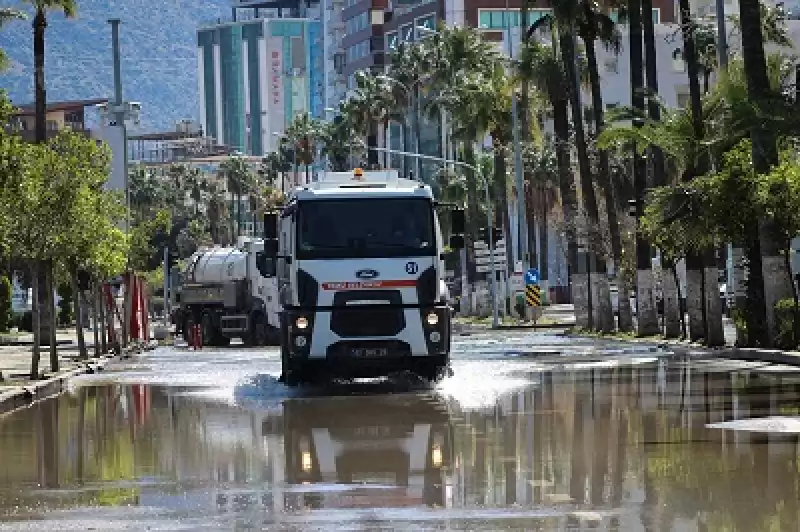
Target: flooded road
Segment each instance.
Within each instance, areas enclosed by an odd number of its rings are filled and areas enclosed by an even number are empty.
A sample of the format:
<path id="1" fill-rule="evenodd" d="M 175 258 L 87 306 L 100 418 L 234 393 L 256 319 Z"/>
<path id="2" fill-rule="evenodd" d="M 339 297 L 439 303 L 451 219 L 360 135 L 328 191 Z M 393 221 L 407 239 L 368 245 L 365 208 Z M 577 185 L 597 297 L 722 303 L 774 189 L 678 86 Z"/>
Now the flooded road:
<path id="1" fill-rule="evenodd" d="M 698 530 L 785 531 L 800 528 L 800 373 L 796 368 L 677 355 L 650 346 L 565 338 L 537 333 L 490 334 L 459 337 L 453 362 L 454 375 L 434 387 L 408 379 L 289 390 L 276 381 L 281 369 L 277 351 L 161 349 L 75 381 L 71 393 L 0 418 L 0 530 L 482 530 Z"/>

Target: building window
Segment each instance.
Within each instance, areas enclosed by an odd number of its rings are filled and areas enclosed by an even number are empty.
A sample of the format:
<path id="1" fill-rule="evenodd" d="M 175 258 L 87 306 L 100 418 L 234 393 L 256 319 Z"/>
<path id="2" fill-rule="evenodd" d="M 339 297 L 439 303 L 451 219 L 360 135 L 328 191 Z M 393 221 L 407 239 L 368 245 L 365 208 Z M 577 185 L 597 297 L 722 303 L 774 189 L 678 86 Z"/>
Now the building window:
<path id="1" fill-rule="evenodd" d="M 414 28 L 413 24 L 408 24 L 400 28 L 400 36 L 401 42 L 412 42 L 414 39 Z"/>
<path id="2" fill-rule="evenodd" d="M 371 9 L 371 25 L 380 25 L 384 24 L 384 11 L 381 9 Z"/>
<path id="3" fill-rule="evenodd" d="M 415 30 L 416 38 L 418 39 L 427 35 L 429 35 L 435 30 L 436 26 L 436 16 L 433 14 L 425 17 L 419 18 L 415 20 Z"/>
<path id="4" fill-rule="evenodd" d="M 661 20 L 660 13 L 660 8 L 652 8 L 652 16 L 654 24 L 660 24 Z M 618 9 L 611 9 L 609 13 L 609 17 L 616 23 L 618 23 Z"/>
<path id="5" fill-rule="evenodd" d="M 395 30 L 395 32 L 389 32 L 385 34 L 385 38 L 386 46 L 387 51 L 391 51 L 396 49 L 398 44 L 398 34 Z"/>
<path id="6" fill-rule="evenodd" d="M 348 63 L 353 62 L 368 56 L 371 52 L 370 47 L 370 40 L 366 40 L 355 44 L 349 47 L 347 51 L 347 59 Z"/>
<path id="7" fill-rule="evenodd" d="M 518 28 L 521 24 L 521 15 L 519 9 L 479 9 L 479 23 L 480 29 L 507 29 L 509 26 Z M 550 9 L 533 9 L 528 11 L 528 23 L 532 24 L 544 16 L 550 13 Z"/>
<path id="8" fill-rule="evenodd" d="M 370 22 L 369 13 L 365 11 L 359 14 L 352 18 L 347 20 L 346 25 L 346 30 L 347 34 L 352 34 L 361 31 L 370 27 Z"/>
<path id="9" fill-rule="evenodd" d="M 689 94 L 682 92 L 676 92 L 677 108 L 687 108 L 689 105 Z"/>

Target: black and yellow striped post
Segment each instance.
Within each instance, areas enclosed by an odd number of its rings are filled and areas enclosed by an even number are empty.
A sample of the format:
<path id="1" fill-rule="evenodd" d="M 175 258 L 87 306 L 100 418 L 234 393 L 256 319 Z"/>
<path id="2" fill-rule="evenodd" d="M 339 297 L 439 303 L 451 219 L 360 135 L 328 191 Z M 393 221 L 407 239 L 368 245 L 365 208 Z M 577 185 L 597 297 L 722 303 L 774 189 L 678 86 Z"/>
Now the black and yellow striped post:
<path id="1" fill-rule="evenodd" d="M 532 285 L 527 285 L 525 295 L 526 302 L 529 306 L 533 307 L 537 307 L 541 306 L 541 289 L 539 285 L 534 284 Z"/>

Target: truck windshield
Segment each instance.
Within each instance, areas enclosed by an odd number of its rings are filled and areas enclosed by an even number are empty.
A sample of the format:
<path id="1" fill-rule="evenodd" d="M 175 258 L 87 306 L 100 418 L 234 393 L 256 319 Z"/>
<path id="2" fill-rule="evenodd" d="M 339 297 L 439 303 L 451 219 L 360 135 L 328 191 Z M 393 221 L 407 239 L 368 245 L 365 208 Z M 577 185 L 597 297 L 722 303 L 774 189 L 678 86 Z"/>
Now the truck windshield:
<path id="1" fill-rule="evenodd" d="M 433 226 L 433 208 L 430 201 L 423 198 L 381 198 L 376 199 L 342 200 L 320 200 L 301 202 L 298 206 L 298 246 L 297 254 L 299 259 L 350 258 L 371 258 L 425 256 L 435 255 L 435 242 Z"/>

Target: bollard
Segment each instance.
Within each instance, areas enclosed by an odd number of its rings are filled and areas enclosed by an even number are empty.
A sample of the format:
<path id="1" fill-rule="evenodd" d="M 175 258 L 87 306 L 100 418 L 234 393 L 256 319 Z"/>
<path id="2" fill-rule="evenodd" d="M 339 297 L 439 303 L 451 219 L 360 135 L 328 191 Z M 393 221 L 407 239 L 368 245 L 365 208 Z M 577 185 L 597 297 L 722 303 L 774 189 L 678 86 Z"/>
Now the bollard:
<path id="1" fill-rule="evenodd" d="M 202 337 L 201 328 L 199 324 L 194 324 L 192 328 L 192 334 L 190 335 L 192 339 L 192 343 L 195 350 L 199 350 L 202 349 Z"/>

